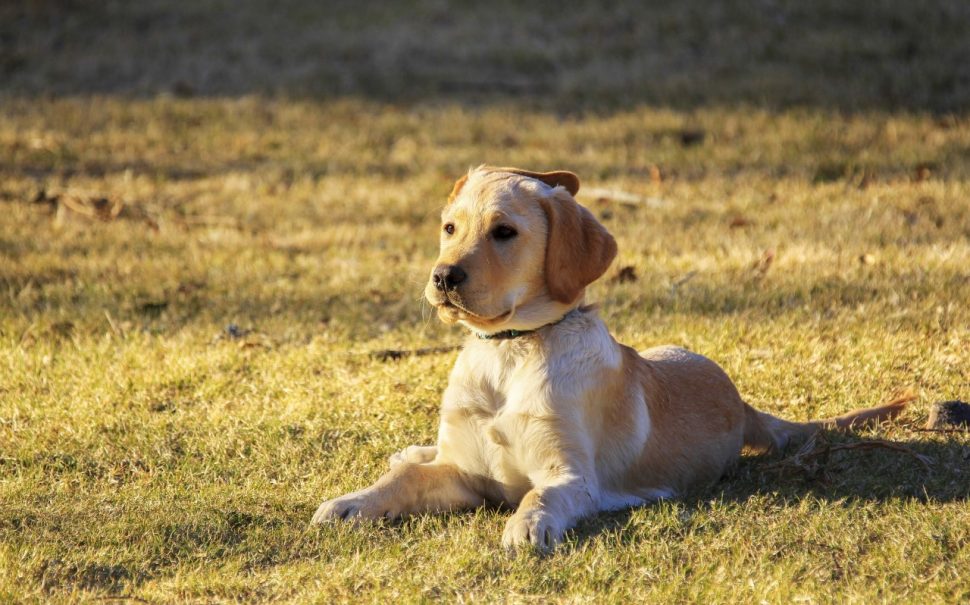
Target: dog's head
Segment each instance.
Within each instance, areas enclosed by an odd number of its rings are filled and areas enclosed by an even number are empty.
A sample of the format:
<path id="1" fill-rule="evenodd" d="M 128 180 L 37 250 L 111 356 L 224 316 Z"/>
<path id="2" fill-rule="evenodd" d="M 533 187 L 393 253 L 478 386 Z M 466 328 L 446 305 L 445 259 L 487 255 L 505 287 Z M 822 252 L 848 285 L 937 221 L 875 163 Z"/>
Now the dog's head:
<path id="1" fill-rule="evenodd" d="M 570 309 L 581 304 L 585 287 L 603 274 L 616 255 L 617 249 L 614 239 L 589 211 L 574 201 L 580 182 L 575 174 L 564 171 L 537 173 L 511 168 L 496 168 L 482 166 L 471 171 L 456 182 L 443 213 L 439 255 L 425 290 L 425 296 L 437 309 L 439 317 L 446 323 L 460 322 L 481 332 L 533 329 L 559 319 Z"/>

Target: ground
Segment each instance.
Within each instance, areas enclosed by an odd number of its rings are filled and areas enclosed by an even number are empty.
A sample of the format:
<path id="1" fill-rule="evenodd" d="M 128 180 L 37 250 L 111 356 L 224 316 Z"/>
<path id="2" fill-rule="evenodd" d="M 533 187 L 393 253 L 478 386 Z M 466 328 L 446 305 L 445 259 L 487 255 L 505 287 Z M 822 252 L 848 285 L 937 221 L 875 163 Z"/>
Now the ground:
<path id="1" fill-rule="evenodd" d="M 0 7 L 0 601 L 25 602 L 529 602 L 964 602 L 970 598 L 970 437 L 920 431 L 933 401 L 970 398 L 970 102 L 965 24 L 968 10 L 959 1 L 853 10 L 839 2 L 660 6 L 620 3 L 607 8 L 425 3 L 370 8 L 348 3 L 137 3 L 36 1 Z M 909 390 L 916 398 L 900 422 L 855 436 L 829 435 L 808 455 L 749 459 L 715 487 L 682 500 L 588 519 L 550 556 L 502 551 L 499 540 L 508 511 L 426 516 L 380 526 L 307 526 L 318 502 L 372 482 L 399 448 L 434 441 L 439 399 L 463 333 L 439 324 L 420 295 L 436 251 L 439 210 L 458 175 L 482 162 L 578 172 L 584 184 L 579 197 L 618 238 L 620 256 L 588 295 L 619 340 L 640 348 L 666 343 L 684 345 L 721 363 L 754 406 L 798 421 L 877 404 Z M 909 450 L 831 449 L 863 439 L 890 439 Z"/>

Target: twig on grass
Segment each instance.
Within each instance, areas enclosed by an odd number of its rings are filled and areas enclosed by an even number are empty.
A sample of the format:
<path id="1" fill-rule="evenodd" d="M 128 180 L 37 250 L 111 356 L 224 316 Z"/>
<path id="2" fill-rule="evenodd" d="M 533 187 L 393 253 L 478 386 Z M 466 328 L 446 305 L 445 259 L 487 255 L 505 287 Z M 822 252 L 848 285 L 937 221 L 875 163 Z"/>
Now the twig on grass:
<path id="1" fill-rule="evenodd" d="M 912 457 L 922 464 L 926 470 L 931 470 L 932 466 L 932 458 L 918 453 L 907 447 L 887 441 L 877 440 L 869 441 L 831 446 L 828 451 L 835 451 L 855 449 L 877 449 L 882 448 L 904 453 Z"/>
<path id="2" fill-rule="evenodd" d="M 610 201 L 630 206 L 644 206 L 650 208 L 662 208 L 671 205 L 669 201 L 656 197 L 644 196 L 622 190 L 605 188 L 587 188 L 582 191 L 582 196 L 590 196 L 598 200 Z"/>
<path id="3" fill-rule="evenodd" d="M 384 349 L 370 352 L 368 356 L 381 361 L 387 361 L 396 360 L 410 356 L 423 356 L 450 352 L 461 348 L 457 345 L 447 346 L 429 347 L 414 349 Z"/>
<path id="4" fill-rule="evenodd" d="M 124 338 L 125 334 L 123 330 L 115 323 L 111 315 L 108 310 L 104 310 L 104 315 L 107 321 L 112 332 L 119 338 Z"/>
<path id="5" fill-rule="evenodd" d="M 183 228 L 199 227 L 208 228 L 225 228 L 239 230 L 243 229 L 239 219 L 232 217 L 216 215 L 188 215 L 175 218 L 173 222 Z"/>
<path id="6" fill-rule="evenodd" d="M 670 296 L 674 296 L 677 292 L 680 287 L 686 284 L 694 278 L 698 274 L 698 270 L 692 270 L 672 282 L 670 286 Z"/>
<path id="7" fill-rule="evenodd" d="M 833 452 L 853 450 L 887 449 L 909 455 L 921 463 L 926 470 L 932 470 L 932 459 L 927 456 L 918 453 L 905 446 L 885 440 L 870 440 L 853 443 L 841 444 L 831 444 L 817 433 L 804 443 L 794 455 L 778 462 L 764 466 L 764 470 L 779 470 L 787 468 L 797 468 L 813 476 L 818 475 L 824 468 Z"/>

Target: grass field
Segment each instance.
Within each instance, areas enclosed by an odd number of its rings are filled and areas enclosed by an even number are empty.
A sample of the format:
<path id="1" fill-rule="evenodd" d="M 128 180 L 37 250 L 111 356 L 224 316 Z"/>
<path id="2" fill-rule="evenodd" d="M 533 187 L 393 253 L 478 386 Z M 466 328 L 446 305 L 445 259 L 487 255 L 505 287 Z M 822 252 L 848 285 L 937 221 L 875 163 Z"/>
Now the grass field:
<path id="1" fill-rule="evenodd" d="M 248 3 L 224 16 L 225 3 L 81 3 L 37 0 L 0 7 L 0 602 L 659 602 L 956 603 L 970 600 L 970 436 L 919 432 L 933 401 L 970 398 L 970 105 L 965 6 L 941 1 L 919 10 L 890 0 L 864 12 L 836 2 L 741 4 L 618 4 L 607 10 L 421 3 L 365 9 L 349 3 Z M 801 420 L 879 403 L 908 388 L 919 397 L 899 423 L 860 436 L 893 440 L 929 458 L 929 467 L 904 451 L 848 449 L 808 458 L 749 459 L 712 490 L 682 501 L 588 519 L 550 556 L 504 552 L 499 543 L 507 512 L 486 510 L 361 528 L 306 525 L 320 501 L 372 482 L 392 452 L 435 436 L 438 403 L 455 351 L 388 359 L 380 352 L 459 345 L 461 330 L 440 326 L 420 294 L 436 252 L 438 211 L 457 176 L 480 163 L 576 171 L 584 181 L 579 197 L 618 238 L 620 257 L 589 293 L 619 340 L 640 348 L 671 342 L 710 356 L 726 368 L 747 400 L 763 410 Z M 860 437 L 830 435 L 826 444 L 855 444 Z"/>

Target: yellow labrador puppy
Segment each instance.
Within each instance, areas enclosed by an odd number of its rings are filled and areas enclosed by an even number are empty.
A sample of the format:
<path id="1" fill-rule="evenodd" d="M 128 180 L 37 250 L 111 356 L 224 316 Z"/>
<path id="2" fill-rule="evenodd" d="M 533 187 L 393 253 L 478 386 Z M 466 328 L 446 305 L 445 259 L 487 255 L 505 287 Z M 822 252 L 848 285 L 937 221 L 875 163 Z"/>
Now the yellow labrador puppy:
<path id="1" fill-rule="evenodd" d="M 370 487 L 322 503 L 312 521 L 394 518 L 415 513 L 473 508 L 488 502 L 517 506 L 504 531 L 503 544 L 552 548 L 581 517 L 680 495 L 715 481 L 737 462 L 744 447 L 757 453 L 784 448 L 791 438 L 803 437 L 823 427 L 843 427 L 892 417 L 903 409 L 900 404 L 860 410 L 832 419 L 797 424 L 757 411 L 742 400 L 729 377 L 711 360 L 678 347 L 664 346 L 639 353 L 615 341 L 594 310 L 584 304 L 584 288 L 604 273 L 618 251 L 612 235 L 573 197 L 579 189 L 578 176 L 566 171 L 539 173 L 482 166 L 458 180 L 442 215 L 440 254 L 424 293 L 445 323 L 462 323 L 471 333 L 451 373 L 443 399 L 437 445 L 407 448 L 391 458 L 391 470 Z"/>

